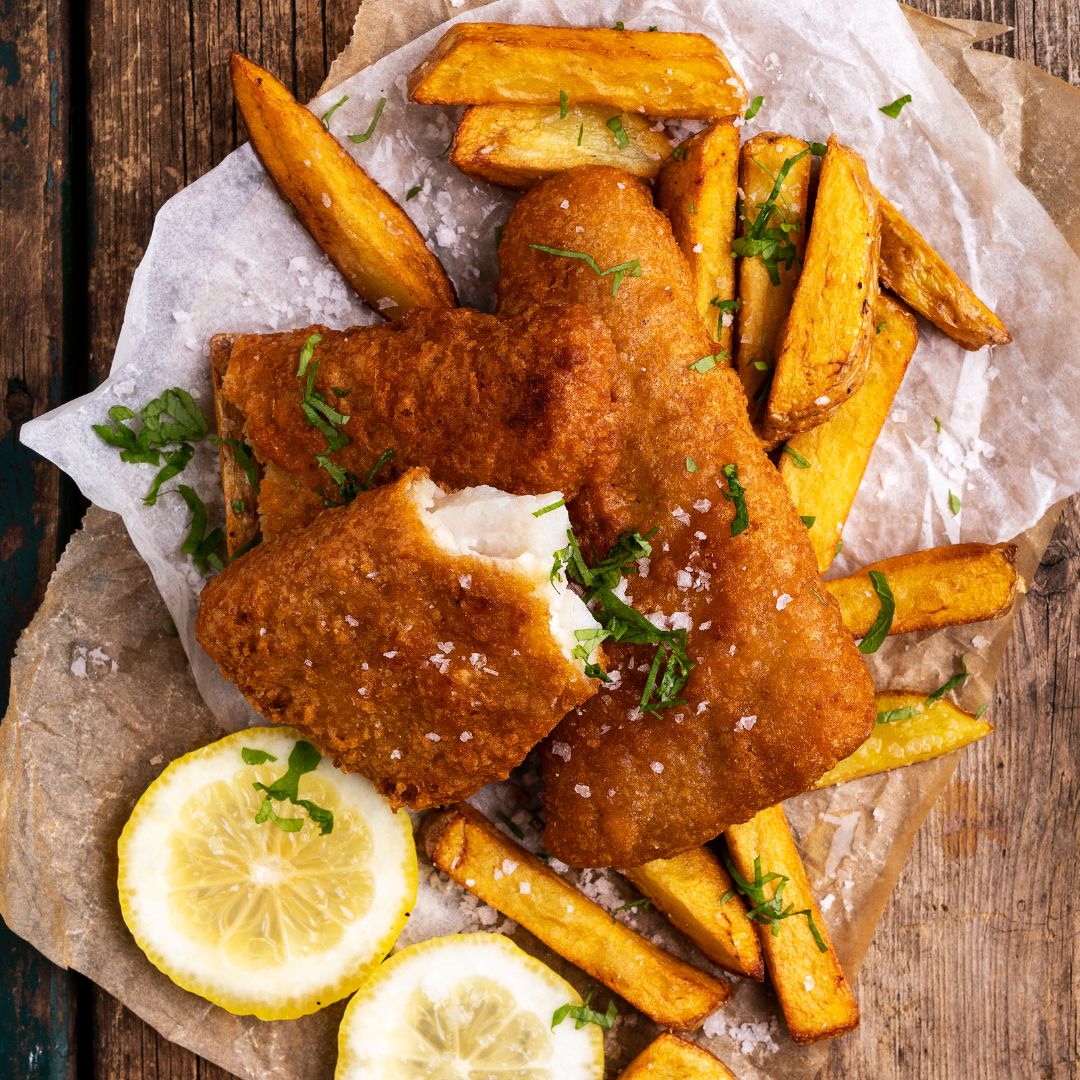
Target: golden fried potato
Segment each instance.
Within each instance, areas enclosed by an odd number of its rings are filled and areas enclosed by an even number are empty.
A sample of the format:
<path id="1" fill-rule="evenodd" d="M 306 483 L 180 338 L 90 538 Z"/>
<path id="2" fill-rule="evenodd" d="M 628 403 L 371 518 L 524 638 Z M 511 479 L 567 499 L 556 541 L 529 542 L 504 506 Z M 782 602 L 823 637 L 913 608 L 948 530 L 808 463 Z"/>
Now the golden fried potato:
<path id="1" fill-rule="evenodd" d="M 884 573 L 894 598 L 895 610 L 889 634 L 930 630 L 999 618 L 1007 613 L 1023 583 L 1015 568 L 1016 546 L 1010 543 L 995 544 L 965 543 L 926 549 L 880 561 L 862 568 L 850 576 L 825 582 L 824 586 L 839 602 L 844 624 L 856 638 L 864 636 L 878 615 L 881 604 L 869 577 L 871 569 Z"/>
<path id="2" fill-rule="evenodd" d="M 738 222 L 739 236 L 745 238 L 780 179 L 779 193 L 765 228 L 780 229 L 789 250 L 782 253 L 793 257 L 775 259 L 773 274 L 760 255 L 741 258 L 738 264 L 738 301 L 735 367 L 746 393 L 751 418 L 755 423 L 764 409 L 778 350 L 779 338 L 790 308 L 806 245 L 806 222 L 812 163 L 808 144 L 799 138 L 765 131 L 751 138 L 741 148 L 739 176 L 743 210 Z M 780 173 L 789 161 L 788 171 L 781 181 Z"/>
<path id="3" fill-rule="evenodd" d="M 823 159 L 805 257 L 781 340 L 761 433 L 767 441 L 777 441 L 823 422 L 837 410 L 863 382 L 874 333 L 874 309 L 878 291 L 879 224 L 877 199 L 862 158 L 832 135 Z"/>
<path id="4" fill-rule="evenodd" d="M 778 998 L 792 1039 L 798 1043 L 810 1043 L 844 1034 L 859 1025 L 859 1011 L 855 996 L 844 976 L 781 805 L 762 811 L 747 823 L 729 827 L 724 834 L 732 862 L 745 881 L 756 882 L 755 859 L 762 879 L 774 873 L 787 880 L 772 880 L 761 885 L 766 900 L 772 900 L 782 888 L 782 908 L 793 910 L 789 916 L 773 922 L 758 921 L 758 931 L 770 979 Z M 811 930 L 811 920 L 819 938 Z M 809 911 L 809 917 L 797 913 Z"/>
<path id="5" fill-rule="evenodd" d="M 976 350 L 988 345 L 1006 344 L 1012 340 L 1011 335 L 999 318 L 978 297 L 892 204 L 878 192 L 881 240 L 879 275 L 881 282 L 899 296 L 913 309 L 966 349 Z"/>
<path id="6" fill-rule="evenodd" d="M 558 105 L 561 90 L 572 104 L 594 104 L 656 116 L 708 119 L 742 113 L 747 102 L 744 86 L 719 48 L 706 36 L 695 34 L 480 23 L 460 23 L 450 28 L 408 79 L 411 99 L 422 104 L 471 105 L 508 103 Z"/>
<path id="7" fill-rule="evenodd" d="M 698 847 L 668 859 L 655 860 L 622 872 L 652 903 L 712 961 L 727 970 L 761 981 L 764 971 L 760 947 L 754 927 L 747 917 L 745 904 L 736 893 L 723 902 L 724 896 L 732 892 L 732 882 L 727 872 L 708 848 Z"/>
<path id="8" fill-rule="evenodd" d="M 915 317 L 891 297 L 880 295 L 875 305 L 874 326 L 869 366 L 862 386 L 823 424 L 792 436 L 780 460 L 780 473 L 795 506 L 804 519 L 814 519 L 806 527 L 822 574 L 832 561 L 875 443 L 919 341 Z"/>
<path id="9" fill-rule="evenodd" d="M 696 311 L 687 264 L 645 185 L 616 170 L 589 166 L 549 178 L 521 197 L 506 226 L 500 250 L 500 311 L 510 313 L 536 301 L 583 304 L 604 319 L 617 349 L 621 374 L 615 410 L 621 443 L 612 480 L 585 487 L 571 506 L 572 522 L 586 550 L 604 554 L 622 532 L 657 528 L 647 573 L 628 580 L 635 608 L 687 629 L 689 654 L 697 665 L 676 697 L 686 703 L 646 712 L 640 707 L 654 650 L 642 645 L 604 644 L 622 678 L 564 720 L 543 749 L 548 850 L 570 865 L 631 867 L 702 845 L 729 824 L 804 789 L 867 738 L 875 718 L 872 682 L 835 605 L 821 602 L 819 574 L 809 540 L 779 476 L 749 424 L 742 387 L 729 365 L 702 360 L 716 350 Z M 617 285 L 581 261 L 531 246 L 586 252 L 602 271 L 637 259 L 641 276 L 627 276 Z M 741 513 L 729 478 L 743 487 Z"/>
<path id="10" fill-rule="evenodd" d="M 674 148 L 664 133 L 655 131 L 649 121 L 635 113 L 613 114 L 611 108 L 594 105 L 574 105 L 561 114 L 557 105 L 481 105 L 467 108 L 459 124 L 450 155 L 451 162 L 464 172 L 479 179 L 513 188 L 526 188 L 547 177 L 579 165 L 590 164 L 607 165 L 646 179 L 654 179 Z"/>
<path id="11" fill-rule="evenodd" d="M 584 896 L 523 847 L 514 842 L 466 803 L 428 815 L 421 829 L 420 842 L 434 865 L 488 904 L 514 920 L 554 950 L 661 1025 L 678 1030 L 693 1030 L 732 996 L 732 986 L 671 956 L 615 919 L 607 911 Z"/>
<path id="12" fill-rule="evenodd" d="M 429 465 L 435 481 L 454 487 L 486 484 L 519 494 L 558 490 L 571 500 L 583 485 L 610 477 L 618 448 L 617 422 L 612 407 L 618 359 L 603 322 L 580 306 L 533 306 L 510 320 L 465 309 L 410 311 L 400 324 L 337 330 L 315 327 L 269 335 L 235 335 L 230 341 L 218 398 L 239 419 L 239 435 L 263 472 L 257 498 L 262 534 L 267 539 L 306 524 L 322 511 L 325 501 L 342 501 L 333 476 L 317 455 L 327 454 L 327 437 L 301 410 L 307 385 L 296 377 L 299 354 L 312 333 L 321 335 L 312 348 L 313 390 L 347 416 L 339 428 L 349 442 L 328 455 L 331 463 L 359 481 L 395 479 L 409 466 Z M 372 478 L 372 470 L 388 449 L 393 453 Z M 246 492 L 244 508 L 255 500 Z"/>
<path id="13" fill-rule="evenodd" d="M 212 579 L 201 593 L 196 639 L 262 717 L 299 728 L 343 769 L 365 774 L 396 807 L 442 805 L 507 775 L 568 710 L 596 691 L 572 653 L 577 639 L 564 627 L 595 627 L 584 604 L 567 587 L 549 582 L 553 551 L 564 541 L 568 520 L 562 507 L 536 518 L 542 497 L 509 495 L 484 487 L 448 494 L 429 481 L 425 470 L 413 469 L 395 483 L 357 496 L 349 505 L 325 511 L 312 524 L 281 539 L 263 542 Z"/>
<path id="14" fill-rule="evenodd" d="M 734 1074 L 718 1059 L 703 1048 L 669 1032 L 665 1032 L 648 1045 L 626 1068 L 620 1075 L 619 1080 L 736 1080 Z"/>
<path id="15" fill-rule="evenodd" d="M 721 347 L 725 361 L 730 358 L 732 343 L 732 318 L 719 305 L 734 300 L 734 258 L 732 253 L 738 192 L 739 131 L 730 119 L 716 122 L 680 144 L 680 153 L 666 164 L 660 174 L 656 192 L 657 204 L 669 217 L 674 235 L 690 267 L 695 304 L 709 334 Z"/>
<path id="16" fill-rule="evenodd" d="M 926 695 L 903 691 L 884 691 L 877 695 L 878 721 L 871 735 L 861 747 L 833 768 L 815 784 L 816 789 L 928 760 L 957 750 L 992 733 L 993 727 L 990 723 L 963 710 L 944 698 L 929 703 Z"/>
<path id="17" fill-rule="evenodd" d="M 375 311 L 389 319 L 397 319 L 413 307 L 448 308 L 457 304 L 453 288 L 443 268 L 405 211 L 364 171 L 312 113 L 294 99 L 287 89 L 267 71 L 235 52 L 231 56 L 231 76 L 237 103 L 257 154 L 283 197 L 291 204 L 297 216 L 353 288 Z"/>

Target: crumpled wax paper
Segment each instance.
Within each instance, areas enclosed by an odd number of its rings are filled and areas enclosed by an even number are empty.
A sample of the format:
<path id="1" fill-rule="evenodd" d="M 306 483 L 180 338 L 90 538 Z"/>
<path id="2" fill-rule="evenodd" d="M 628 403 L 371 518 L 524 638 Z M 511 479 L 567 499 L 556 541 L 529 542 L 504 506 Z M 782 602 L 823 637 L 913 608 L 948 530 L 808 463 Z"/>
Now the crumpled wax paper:
<path id="1" fill-rule="evenodd" d="M 115 402 L 137 407 L 168 385 L 186 386 L 210 409 L 206 346 L 213 332 L 373 322 L 275 194 L 246 146 L 164 206 L 133 286 L 111 377 L 99 390 L 23 428 L 24 440 L 69 471 L 92 501 L 119 512 L 174 618 L 209 710 L 199 702 L 145 573 L 123 542 L 115 520 L 95 511 L 74 542 L 18 657 L 11 710 L 0 730 L 0 769 L 9 779 L 0 798 L 0 908 L 11 925 L 54 959 L 90 974 L 165 1034 L 244 1077 L 321 1077 L 332 1073 L 337 1009 L 297 1022 L 269 1024 L 230 1016 L 177 989 L 147 964 L 122 927 L 115 900 L 115 838 L 137 795 L 170 758 L 254 717 L 193 643 L 192 626 L 201 578 L 176 551 L 188 517 L 178 498 L 148 509 L 140 503 L 152 470 L 123 464 L 89 430 Z M 1070 359 L 1076 331 L 1053 315 L 1078 300 L 1075 258 L 1040 206 L 1008 171 L 1011 164 L 1034 186 L 1070 236 L 1075 226 L 1052 171 L 1076 146 L 1066 137 L 1073 114 L 1054 121 L 1025 104 L 1036 97 L 1064 110 L 1071 89 L 1024 65 L 962 49 L 987 29 L 909 16 L 943 69 L 1002 140 L 1010 159 L 1003 158 L 887 0 L 860 6 L 857 16 L 811 4 L 708 3 L 692 18 L 663 3 L 499 3 L 464 17 L 701 30 L 715 37 L 765 105 L 748 131 L 774 128 L 821 140 L 833 128 L 866 156 L 875 180 L 1006 321 L 1017 341 L 999 353 L 967 354 L 928 327 L 844 533 L 847 566 L 948 539 L 1004 540 L 1034 525 L 1053 503 L 1079 487 L 1080 467 L 1054 449 L 1077 405 L 1080 370 Z M 313 107 L 318 113 L 348 93 L 332 124 L 338 134 L 365 129 L 380 95 L 389 100 L 375 140 L 348 149 L 394 195 L 422 182 L 423 193 L 405 205 L 446 265 L 465 303 L 490 306 L 495 273 L 494 226 L 504 221 L 513 197 L 461 177 L 444 159 L 456 112 L 405 104 L 403 79 L 442 31 L 411 41 L 459 5 L 441 0 L 366 0 L 351 45 L 334 66 L 329 83 L 403 43 L 405 47 L 325 94 Z M 919 822 L 954 766 L 946 759 L 792 800 L 787 807 L 848 974 L 855 973 Z M 812 1076 L 825 1051 L 795 1047 L 786 1037 L 767 989 L 746 983 L 698 1036 L 745 1078 Z M 873 664 L 878 685 L 937 686 L 963 651 L 975 675 L 963 688 L 968 705 L 985 700 L 1008 634 L 1004 622 L 888 641 Z M 583 987 L 587 980 L 520 930 L 428 869 L 403 944 L 452 929 L 502 929 Z M 656 1032 L 627 1008 L 606 1041 L 612 1073 Z M 514 782 L 488 789 L 476 800 L 487 809 L 527 806 L 535 776 L 527 768 Z M 204 446 L 184 476 L 220 514 L 215 451 Z M 673 951 L 708 966 L 652 912 L 620 915 Z M 586 870 L 578 882 L 609 908 L 633 895 L 617 875 Z M 1021 570 L 1030 574 L 1050 533 L 1047 523 L 1021 539 Z M 894 122 L 877 109 L 907 91 L 916 99 Z M 1004 87 L 1021 96 L 1015 107 L 980 108 Z M 948 488 L 962 493 L 963 509 L 955 520 L 946 505 Z M 167 716 L 146 708 L 149 684 Z M 535 843 L 525 812 L 515 818 Z"/>

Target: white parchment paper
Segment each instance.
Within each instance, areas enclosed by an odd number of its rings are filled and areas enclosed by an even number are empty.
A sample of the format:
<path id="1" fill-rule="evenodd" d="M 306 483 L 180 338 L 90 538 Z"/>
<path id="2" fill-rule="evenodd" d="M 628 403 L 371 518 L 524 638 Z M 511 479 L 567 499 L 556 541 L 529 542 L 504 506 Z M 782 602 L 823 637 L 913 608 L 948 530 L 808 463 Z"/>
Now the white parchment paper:
<path id="1" fill-rule="evenodd" d="M 552 0 L 500 1 L 461 18 L 646 28 L 701 31 L 716 39 L 764 105 L 748 130 L 780 129 L 821 141 L 833 130 L 865 155 L 875 181 L 1001 316 L 1016 340 L 1008 347 L 969 354 L 925 324 L 918 353 L 876 449 L 845 533 L 843 568 L 947 540 L 1008 540 L 1036 523 L 1052 504 L 1080 488 L 1080 459 L 1062 449 L 1080 411 L 1080 329 L 1068 316 L 1080 306 L 1079 262 L 1033 196 L 1017 181 L 960 96 L 929 61 L 892 0 L 871 0 L 856 7 L 803 0 L 708 0 L 691 16 L 672 3 Z M 120 514 L 173 615 L 205 701 L 225 728 L 247 725 L 255 716 L 194 643 L 193 624 L 202 577 L 177 550 L 187 528 L 187 510 L 174 495 L 149 508 L 141 503 L 154 469 L 125 464 L 90 431 L 113 403 L 138 407 L 170 385 L 188 387 L 211 416 L 208 339 L 219 331 L 271 331 L 321 322 L 340 327 L 377 321 L 354 297 L 273 189 L 247 146 L 163 206 L 134 282 L 110 377 L 98 390 L 24 426 L 22 440 L 71 474 L 89 499 Z M 457 112 L 407 104 L 403 80 L 442 33 L 442 27 L 369 67 L 312 104 L 319 114 L 348 93 L 331 122 L 338 137 L 366 129 L 380 95 L 389 100 L 373 140 L 345 147 L 395 198 L 421 183 L 422 194 L 403 204 L 448 269 L 463 303 L 490 309 L 496 277 L 495 228 L 505 220 L 514 197 L 460 175 L 445 159 Z M 886 849 L 875 842 L 876 804 L 915 811 L 918 799 L 903 803 L 904 779 L 893 773 L 806 797 L 790 808 L 819 896 L 832 898 L 827 918 L 845 953 L 843 927 L 861 909 Z M 746 986 L 706 1029 L 704 1041 L 725 1056 L 742 1077 L 794 1075 L 783 1033 L 758 987 Z M 1005 637 L 962 627 L 927 640 L 891 639 L 873 663 L 879 685 L 937 686 L 943 657 L 974 650 L 973 671 L 994 669 Z M 421 894 L 403 943 L 455 929 L 513 927 L 433 874 L 421 879 Z M 183 476 L 221 518 L 216 449 L 204 444 Z M 615 906 L 632 895 L 618 878 L 587 871 L 585 886 L 599 901 Z M 628 916 L 673 950 L 693 955 L 654 915 Z M 480 796 L 511 811 L 529 799 L 509 783 Z M 878 110 L 905 92 L 915 99 L 895 121 Z M 963 500 L 957 517 L 947 508 L 950 489 Z M 515 818 L 533 842 L 527 810 Z M 253 1058 L 250 1076 L 267 1065 Z"/>

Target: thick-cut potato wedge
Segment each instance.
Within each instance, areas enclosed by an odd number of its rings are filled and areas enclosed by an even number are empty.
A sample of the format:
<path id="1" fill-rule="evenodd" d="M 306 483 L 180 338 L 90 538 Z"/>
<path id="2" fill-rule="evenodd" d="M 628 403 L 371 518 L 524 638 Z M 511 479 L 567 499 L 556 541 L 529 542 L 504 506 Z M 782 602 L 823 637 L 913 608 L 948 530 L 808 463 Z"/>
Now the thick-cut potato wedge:
<path id="1" fill-rule="evenodd" d="M 877 199 L 862 158 L 832 135 L 823 159 L 804 262 L 781 339 L 761 435 L 770 443 L 822 423 L 861 386 L 867 368 L 874 331 L 874 308 L 878 291 L 879 231 Z"/>
<path id="2" fill-rule="evenodd" d="M 770 223 L 773 227 L 794 226 L 787 234 L 796 255 L 790 266 L 778 263 L 779 284 L 773 284 L 769 271 L 760 256 L 742 258 L 738 265 L 738 297 L 740 306 L 736 318 L 737 331 L 735 355 L 736 368 L 746 393 L 751 420 L 755 422 L 763 409 L 777 353 L 778 338 L 790 310 L 806 244 L 806 219 L 813 157 L 807 153 L 791 165 L 783 181 Z M 807 143 L 797 138 L 772 132 L 763 132 L 748 140 L 741 148 L 739 178 L 744 208 L 737 227 L 741 237 L 756 220 L 762 206 L 769 198 L 784 163 L 809 149 Z"/>
<path id="3" fill-rule="evenodd" d="M 1015 568 L 1016 546 L 1009 543 L 995 544 L 967 543 L 932 548 L 890 558 L 864 567 L 851 576 L 823 583 L 839 603 L 845 626 L 857 637 L 864 636 L 878 615 L 881 604 L 868 577 L 873 569 L 884 574 L 894 598 L 895 610 L 889 634 L 929 630 L 998 618 L 1006 614 L 1023 583 Z"/>
<path id="4" fill-rule="evenodd" d="M 843 1034 L 859 1025 L 859 1011 L 855 996 L 842 971 L 819 908 L 811 892 L 805 870 L 781 805 L 760 812 L 746 824 L 729 827 L 724 834 L 733 865 L 746 880 L 755 881 L 755 859 L 759 859 L 762 878 L 773 872 L 788 878 L 782 897 L 783 906 L 793 905 L 794 911 L 809 910 L 827 949 L 820 951 L 805 916 L 793 915 L 771 925 L 760 922 L 758 929 L 769 975 L 794 1042 L 809 1043 Z M 767 899 L 773 897 L 778 882 L 773 881 L 763 886 Z"/>
<path id="5" fill-rule="evenodd" d="M 483 105 L 467 108 L 460 121 L 450 156 L 451 162 L 464 172 L 479 179 L 513 188 L 526 188 L 543 179 L 579 165 L 604 165 L 620 169 L 643 179 L 654 179 L 672 152 L 672 145 L 664 133 L 655 131 L 649 121 L 636 113 L 620 114 L 602 106 L 576 104 L 562 117 L 558 108 L 547 105 Z M 629 143 L 623 149 L 619 147 L 618 135 L 607 123 L 617 118 Z"/>
<path id="6" fill-rule="evenodd" d="M 730 120 L 716 122 L 683 142 L 677 159 L 673 157 L 661 171 L 657 187 L 657 204 L 670 218 L 674 235 L 690 266 L 697 309 L 710 335 L 730 358 L 733 337 L 730 317 L 725 320 L 719 307 L 711 302 L 734 299 L 734 258 L 732 254 L 738 192 L 739 131 Z"/>
<path id="7" fill-rule="evenodd" d="M 654 860 L 624 872 L 631 882 L 683 933 L 712 961 L 727 970 L 759 981 L 763 979 L 764 971 L 760 947 L 755 929 L 746 914 L 746 906 L 736 892 L 723 904 L 724 896 L 732 891 L 731 877 L 708 848 L 698 847 L 671 858 Z"/>
<path id="8" fill-rule="evenodd" d="M 405 211 L 375 183 L 308 109 L 298 103 L 276 77 L 237 53 L 231 55 L 231 75 L 235 97 L 257 154 L 283 197 L 290 203 L 302 223 L 352 287 L 373 309 L 388 319 L 397 319 L 413 307 L 443 308 L 456 306 L 455 292 L 444 270 Z"/>
<path id="9" fill-rule="evenodd" d="M 703 1048 L 669 1032 L 665 1032 L 647 1046 L 626 1068 L 620 1075 L 619 1080 L 736 1080 L 735 1075 L 717 1058 Z"/>
<path id="10" fill-rule="evenodd" d="M 990 723 L 963 710 L 943 698 L 928 704 L 926 695 L 903 691 L 884 691 L 877 696 L 879 718 L 892 713 L 901 713 L 895 720 L 879 720 L 869 738 L 858 749 L 827 772 L 814 786 L 820 788 L 928 760 L 959 749 L 990 734 L 994 729 Z"/>
<path id="11" fill-rule="evenodd" d="M 451 27 L 408 79 L 411 99 L 422 104 L 557 104 L 562 90 L 573 104 L 594 104 L 657 116 L 706 119 L 739 114 L 746 108 L 746 90 L 725 56 L 709 38 L 696 34 L 478 23 L 461 23 Z"/>
<path id="12" fill-rule="evenodd" d="M 817 558 L 819 571 L 824 573 L 833 560 L 846 521 L 876 441 L 919 341 L 915 317 L 893 298 L 882 295 L 877 298 L 874 315 L 875 331 L 872 341 L 869 366 L 862 386 L 824 424 L 792 436 L 780 461 L 780 471 L 786 487 L 801 516 L 814 519 L 807 531 Z"/>
<path id="13" fill-rule="evenodd" d="M 879 273 L 881 282 L 900 297 L 913 309 L 967 350 L 976 350 L 988 345 L 1008 344 L 1012 336 L 996 314 L 987 307 L 895 207 L 879 193 L 881 243 Z"/>
<path id="14" fill-rule="evenodd" d="M 260 533 L 257 509 L 258 486 L 252 484 L 247 472 L 238 462 L 235 442 L 244 443 L 244 419 L 240 411 L 223 397 L 220 391 L 236 335 L 219 334 L 212 337 L 210 344 L 211 374 L 215 415 L 220 447 L 220 470 L 225 508 L 225 529 L 227 554 L 230 558 L 254 542 Z M 259 479 L 259 467 L 252 461 L 257 484 Z"/>
<path id="15" fill-rule="evenodd" d="M 732 986 L 672 957 L 616 920 L 553 872 L 543 862 L 506 836 L 466 803 L 430 814 L 422 826 L 421 841 L 432 863 L 491 906 L 519 923 L 551 948 L 608 987 L 659 1024 L 678 1030 L 693 1030 L 732 995 Z"/>

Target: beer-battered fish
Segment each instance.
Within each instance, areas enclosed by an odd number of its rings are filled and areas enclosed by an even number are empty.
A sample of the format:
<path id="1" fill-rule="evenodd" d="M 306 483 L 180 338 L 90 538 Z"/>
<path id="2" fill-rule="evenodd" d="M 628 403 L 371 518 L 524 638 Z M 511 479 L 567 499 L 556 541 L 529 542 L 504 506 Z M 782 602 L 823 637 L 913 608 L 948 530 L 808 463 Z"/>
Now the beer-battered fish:
<path id="1" fill-rule="evenodd" d="M 263 473 L 257 500 L 264 538 L 273 538 L 309 522 L 329 502 L 341 501 L 333 473 L 317 455 L 364 483 L 386 450 L 393 454 L 378 471 L 379 483 L 400 476 L 409 466 L 426 466 L 436 481 L 454 487 L 485 483 L 516 494 L 559 490 L 572 499 L 586 479 L 610 476 L 617 442 L 610 401 L 617 356 L 601 318 L 579 307 L 528 305 L 509 320 L 465 309 L 409 311 L 401 324 L 335 331 L 320 327 L 269 335 L 239 335 L 233 338 L 220 384 L 220 396 L 234 417 L 242 418 L 243 435 Z M 300 352 L 311 335 L 321 335 L 308 362 L 315 372 L 311 388 L 349 421 L 339 425 L 348 443 L 327 455 L 326 433 L 310 423 L 302 407 L 308 383 L 297 375 Z"/>
<path id="2" fill-rule="evenodd" d="M 205 586 L 195 632 L 200 643 L 264 718 L 300 728 L 343 769 L 364 773 L 396 806 L 429 807 L 460 799 L 506 774 L 570 710 L 595 692 L 595 681 L 584 676 L 582 652 L 596 652 L 574 634 L 597 627 L 581 600 L 558 577 L 550 579 L 554 551 L 565 543 L 568 520 L 564 507 L 534 516 L 560 495 L 514 496 L 484 486 L 448 494 L 429 480 L 425 470 L 414 468 L 394 483 L 357 496 L 349 506 L 328 510 L 301 531 L 256 547 Z"/>
<path id="3" fill-rule="evenodd" d="M 510 315 L 533 303 L 581 304 L 602 317 L 614 340 L 622 369 L 616 417 L 622 443 L 613 481 L 588 485 L 570 509 L 585 544 L 601 554 L 625 530 L 658 528 L 651 557 L 627 583 L 635 607 L 689 633 L 688 653 L 696 663 L 678 705 L 653 714 L 639 708 L 651 654 L 644 646 L 604 645 L 621 679 L 567 716 L 544 747 L 547 823 L 543 841 L 558 858 L 575 865 L 633 866 L 699 845 L 765 807 L 809 788 L 825 771 L 865 740 L 875 720 L 874 687 L 836 606 L 819 584 L 815 558 L 800 519 L 750 426 L 740 381 L 705 332 L 694 305 L 688 271 L 665 218 L 654 208 L 646 186 L 616 169 L 580 168 L 543 182 L 520 199 L 500 243 L 500 311 Z"/>

